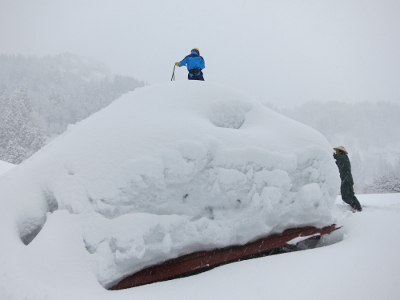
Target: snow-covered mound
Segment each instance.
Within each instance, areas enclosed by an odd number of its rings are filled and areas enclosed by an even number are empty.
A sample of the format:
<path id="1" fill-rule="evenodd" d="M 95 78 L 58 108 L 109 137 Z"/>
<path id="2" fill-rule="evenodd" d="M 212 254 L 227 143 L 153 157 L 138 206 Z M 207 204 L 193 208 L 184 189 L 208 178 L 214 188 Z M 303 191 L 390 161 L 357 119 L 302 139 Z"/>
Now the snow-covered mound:
<path id="1" fill-rule="evenodd" d="M 243 243 L 296 226 L 310 225 L 320 227 L 332 224 L 335 220 L 332 210 L 340 185 L 337 168 L 333 161 L 331 147 L 324 137 L 313 129 L 282 116 L 233 90 L 206 82 L 188 81 L 149 86 L 125 95 L 104 109 L 69 129 L 62 135 L 15 169 L 0 178 L 0 216 L 2 264 L 10 267 L 16 258 L 23 263 L 24 273 L 31 281 L 36 271 L 45 268 L 50 280 L 52 274 L 63 275 L 63 284 L 80 285 L 99 281 L 104 286 L 109 286 L 126 275 L 152 264 L 190 252 Z"/>
<path id="2" fill-rule="evenodd" d="M 15 165 L 4 161 L 0 160 L 0 175 L 10 170 L 14 167 L 15 167 Z"/>

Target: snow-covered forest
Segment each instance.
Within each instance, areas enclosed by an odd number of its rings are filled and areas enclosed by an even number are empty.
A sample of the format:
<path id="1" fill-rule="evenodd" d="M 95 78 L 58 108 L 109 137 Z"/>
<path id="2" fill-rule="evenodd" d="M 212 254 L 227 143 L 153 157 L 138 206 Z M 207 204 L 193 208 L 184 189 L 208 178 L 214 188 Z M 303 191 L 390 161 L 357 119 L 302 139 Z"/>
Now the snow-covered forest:
<path id="1" fill-rule="evenodd" d="M 400 133 L 400 105 L 383 101 L 374 103 L 366 102 L 351 104 L 339 102 L 323 102 L 310 101 L 302 105 L 283 109 L 267 103 L 269 107 L 282 114 L 307 125 L 319 131 L 326 137 L 333 147 L 343 145 L 348 150 L 350 159 L 352 163 L 352 170 L 355 183 L 355 189 L 357 193 L 400 192 L 400 143 L 399 139 Z"/>
<path id="2" fill-rule="evenodd" d="M 129 76 L 114 75 L 102 63 L 89 59 L 85 59 L 69 53 L 65 53 L 54 56 L 46 56 L 41 58 L 34 56 L 27 57 L 20 55 L 16 56 L 0 55 L 0 160 L 18 164 L 35 152 L 56 136 L 64 132 L 69 124 L 74 124 L 82 120 L 106 106 L 123 94 L 136 88 L 144 86 L 144 82 Z"/>

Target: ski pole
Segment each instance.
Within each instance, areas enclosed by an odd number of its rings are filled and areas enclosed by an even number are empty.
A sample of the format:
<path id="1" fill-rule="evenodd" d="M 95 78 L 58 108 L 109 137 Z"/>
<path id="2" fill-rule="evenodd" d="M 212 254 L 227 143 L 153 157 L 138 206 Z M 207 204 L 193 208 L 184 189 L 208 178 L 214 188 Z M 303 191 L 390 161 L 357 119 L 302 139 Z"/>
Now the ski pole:
<path id="1" fill-rule="evenodd" d="M 175 70 L 175 66 L 174 64 L 172 76 L 171 79 L 171 81 L 175 81 L 175 73 L 174 75 Z"/>

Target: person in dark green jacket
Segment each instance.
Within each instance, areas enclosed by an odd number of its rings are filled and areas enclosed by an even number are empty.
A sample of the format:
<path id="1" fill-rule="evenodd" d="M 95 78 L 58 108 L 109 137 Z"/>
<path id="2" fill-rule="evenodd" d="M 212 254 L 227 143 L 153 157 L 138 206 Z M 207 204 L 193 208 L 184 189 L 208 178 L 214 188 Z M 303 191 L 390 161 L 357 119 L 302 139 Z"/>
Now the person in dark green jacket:
<path id="1" fill-rule="evenodd" d="M 358 211 L 362 211 L 360 203 L 356 197 L 354 193 L 354 189 L 353 187 L 354 183 L 353 178 L 351 172 L 351 166 L 350 161 L 347 155 L 348 153 L 343 146 L 338 146 L 340 147 L 333 148 L 336 153 L 332 154 L 335 160 L 339 170 L 341 181 L 341 192 L 342 200 L 351 206 L 354 210 Z"/>

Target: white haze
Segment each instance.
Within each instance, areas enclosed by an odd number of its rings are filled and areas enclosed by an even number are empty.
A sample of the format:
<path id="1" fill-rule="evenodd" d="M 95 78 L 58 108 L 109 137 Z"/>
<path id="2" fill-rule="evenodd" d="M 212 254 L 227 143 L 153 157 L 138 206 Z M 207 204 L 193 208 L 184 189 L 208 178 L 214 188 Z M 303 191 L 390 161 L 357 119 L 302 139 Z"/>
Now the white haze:
<path id="1" fill-rule="evenodd" d="M 348 151 L 352 167 L 352 172 L 355 183 L 354 189 L 358 193 L 371 193 L 370 185 L 372 184 L 375 188 L 380 185 L 382 180 L 375 181 L 382 176 L 386 176 L 384 182 L 393 181 L 394 185 L 389 184 L 384 192 L 400 191 L 400 118 L 400 106 L 386 102 L 380 102 L 374 103 L 362 102 L 351 104 L 336 101 L 323 103 L 310 101 L 296 107 L 287 109 L 279 109 L 272 107 L 277 112 L 311 127 L 322 133 L 334 148 L 343 144 Z"/>
<path id="2" fill-rule="evenodd" d="M 400 50 L 399 20 L 400 2 L 387 0 L 365 1 L 358 0 L 322 1 L 258 1 L 254 0 L 192 1 L 184 0 L 162 1 L 113 1 L 99 0 L 81 1 L 76 0 L 6 1 L 0 2 L 0 54 L 53 55 L 67 51 L 104 61 L 114 72 L 133 76 L 152 84 L 170 80 L 173 63 L 183 58 L 192 47 L 199 47 L 206 61 L 205 80 L 237 88 L 246 92 L 250 97 L 284 107 L 290 107 L 310 100 L 355 102 L 384 100 L 399 103 L 400 61 L 398 54 Z M 176 76 L 178 80 L 186 80 L 186 70 L 178 69 Z"/>

